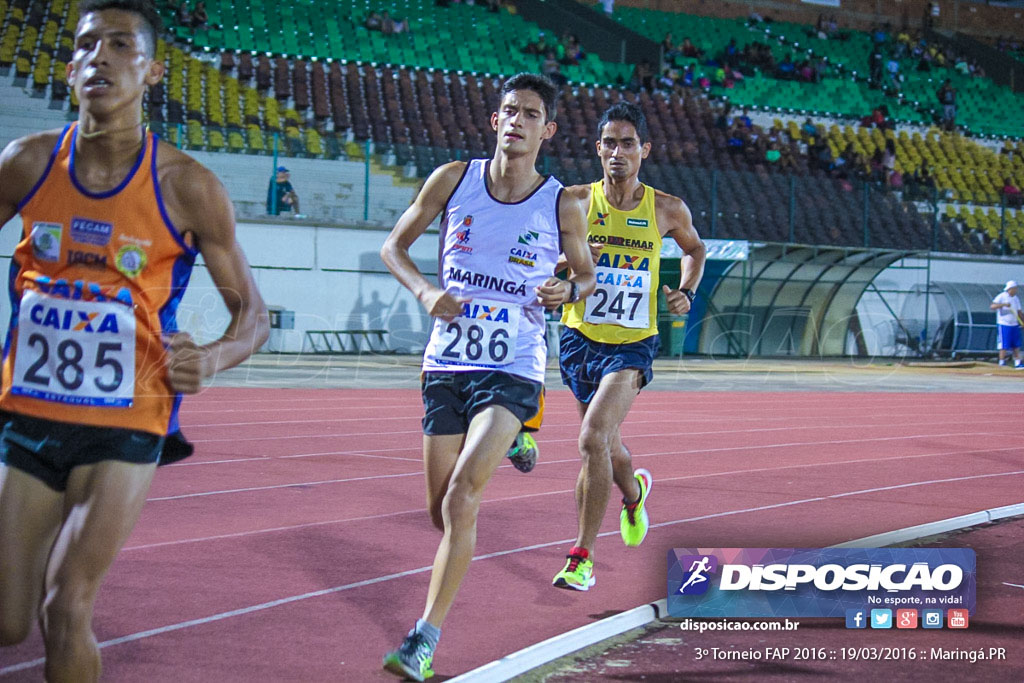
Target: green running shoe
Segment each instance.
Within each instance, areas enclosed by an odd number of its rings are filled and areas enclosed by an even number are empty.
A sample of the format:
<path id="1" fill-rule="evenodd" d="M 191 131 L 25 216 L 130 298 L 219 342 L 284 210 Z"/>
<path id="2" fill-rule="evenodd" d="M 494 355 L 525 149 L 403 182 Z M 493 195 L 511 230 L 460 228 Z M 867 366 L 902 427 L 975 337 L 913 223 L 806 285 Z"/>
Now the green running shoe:
<path id="1" fill-rule="evenodd" d="M 574 546 L 567 557 L 566 566 L 553 578 L 553 585 L 558 588 L 571 589 L 582 591 L 586 591 L 595 584 L 596 579 L 593 574 L 593 561 L 587 558 Z"/>
<path id="2" fill-rule="evenodd" d="M 620 516 L 620 532 L 625 545 L 631 547 L 639 546 L 647 535 L 649 527 L 649 519 L 645 504 L 653 484 L 653 479 L 650 472 L 645 469 L 638 469 L 633 473 L 640 486 L 640 498 L 636 503 L 626 504 L 625 500 Z"/>
<path id="3" fill-rule="evenodd" d="M 517 470 L 528 474 L 534 468 L 538 458 L 539 450 L 534 438 L 528 432 L 520 432 L 506 455 Z"/>
<path id="4" fill-rule="evenodd" d="M 433 676 L 434 672 L 431 667 L 433 656 L 433 649 L 421 633 L 414 632 L 409 634 L 398 649 L 384 655 L 383 664 L 384 669 L 399 676 L 421 682 Z"/>

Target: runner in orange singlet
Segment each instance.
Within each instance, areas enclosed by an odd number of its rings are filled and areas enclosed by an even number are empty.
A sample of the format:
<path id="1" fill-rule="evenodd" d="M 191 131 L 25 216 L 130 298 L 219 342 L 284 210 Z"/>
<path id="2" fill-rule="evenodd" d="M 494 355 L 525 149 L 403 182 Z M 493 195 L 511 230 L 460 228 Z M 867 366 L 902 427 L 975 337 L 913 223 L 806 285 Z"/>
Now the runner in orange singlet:
<path id="1" fill-rule="evenodd" d="M 138 518 L 167 435 L 176 430 L 181 394 L 198 392 L 204 379 L 247 358 L 265 339 L 269 328 L 265 308 L 234 234 L 234 219 L 227 193 L 210 171 L 147 131 L 142 124 L 142 100 L 148 86 L 161 81 L 165 66 L 153 58 L 160 21 L 150 1 L 83 0 L 67 77 L 81 103 L 77 122 L 64 129 L 27 136 L 11 143 L 0 156 L 0 226 L 20 213 L 24 234 L 13 256 L 9 281 L 12 313 L 4 354 L 0 408 L 7 419 L 0 436 L 0 646 L 20 643 L 38 618 L 46 644 L 46 681 L 96 681 L 100 674 L 100 656 L 90 621 L 101 581 Z M 196 256 L 200 253 L 232 317 L 221 339 L 201 347 L 177 329 L 176 314 Z"/>

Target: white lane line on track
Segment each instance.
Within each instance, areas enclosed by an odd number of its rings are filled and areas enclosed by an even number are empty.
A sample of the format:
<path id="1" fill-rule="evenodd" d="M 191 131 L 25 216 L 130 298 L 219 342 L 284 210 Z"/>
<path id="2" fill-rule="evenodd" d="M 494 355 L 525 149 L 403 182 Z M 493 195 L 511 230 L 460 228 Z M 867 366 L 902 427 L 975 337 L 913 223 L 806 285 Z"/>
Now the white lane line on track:
<path id="1" fill-rule="evenodd" d="M 879 426 L 885 427 L 893 425 L 817 425 L 806 427 L 777 427 L 740 430 L 735 429 L 698 432 L 663 432 L 636 434 L 623 434 L 624 439 L 633 440 L 643 438 L 674 437 L 678 438 L 689 436 L 786 431 L 794 431 L 798 429 L 824 429 L 859 428 Z M 300 439 L 339 438 L 347 438 L 369 436 L 378 438 L 381 434 L 377 432 L 348 432 L 324 434 L 307 434 L 272 436 L 238 437 L 230 437 L 207 439 L 189 439 L 193 443 L 211 443 L 261 441 L 282 441 Z M 413 430 L 389 430 L 387 435 L 422 434 L 421 429 Z M 1001 424 L 1006 420 L 989 420 L 987 421 L 969 421 L 971 425 L 996 423 Z M 942 437 L 947 436 L 963 436 L 965 432 L 957 432 L 922 436 Z M 957 423 L 946 420 L 932 423 L 919 423 L 923 425 L 934 424 L 948 425 Z M 906 425 L 907 428 L 915 427 L 919 424 Z M 630 424 L 641 424 L 645 421 L 637 421 Z M 372 452 L 372 449 L 363 449 L 363 452 Z"/>
<path id="2" fill-rule="evenodd" d="M 199 424 L 183 424 L 185 429 L 208 428 L 244 427 L 271 425 L 289 425 L 352 422 L 410 421 L 418 424 L 422 418 L 422 411 L 414 416 L 405 416 L 342 418 L 331 418 L 300 420 L 254 421 L 244 422 L 222 422 Z M 835 425 L 812 425 L 802 424 L 808 419 L 825 419 L 826 416 L 799 417 L 801 424 L 776 426 L 774 430 L 797 429 L 891 426 L 891 421 L 880 424 L 868 424 L 843 422 Z M 994 417 L 999 415 L 1010 416 L 1017 416 L 1018 412 L 1010 411 L 995 413 L 987 411 L 975 413 L 957 413 L 956 419 L 937 422 L 915 422 L 914 425 L 933 424 L 977 424 L 978 422 L 969 418 L 977 416 Z M 693 414 L 687 414 L 684 420 L 680 420 L 680 415 L 676 414 L 657 419 L 630 419 L 624 425 L 662 423 L 669 422 L 675 424 L 693 421 Z M 578 423 L 572 422 L 546 425 L 546 429 L 579 428 Z M 576 411 L 565 411 L 557 413 L 545 412 L 545 417 L 568 415 L 576 416 Z M 842 418 L 859 417 L 845 413 L 829 416 L 831 418 Z M 778 418 L 769 416 L 758 418 L 765 421 L 778 422 Z M 724 417 L 720 414 L 706 421 L 721 422 Z M 751 430 L 733 430 L 736 431 L 769 431 L 767 427 Z M 1004 420 L 988 420 L 983 423 L 1000 422 Z M 688 434 L 699 433 L 719 433 L 717 432 L 687 432 Z M 644 416 L 649 415 L 649 411 L 640 411 Z M 755 421 L 755 418 L 743 418 L 747 421 Z"/>
<path id="3" fill-rule="evenodd" d="M 1024 448 L 1015 446 L 998 449 L 988 449 L 977 451 L 949 451 L 925 454 L 877 458 L 864 458 L 833 462 L 817 463 L 806 463 L 773 467 L 767 467 L 689 475 L 667 478 L 659 478 L 659 482 L 676 481 L 789 470 L 884 461 L 904 460 L 948 456 L 958 456 L 974 452 L 988 452 L 1012 450 L 1020 450 Z M 376 515 L 304 523 L 279 527 L 238 532 L 125 547 L 125 551 L 216 540 L 335 524 L 360 521 L 367 521 L 408 514 L 424 514 L 424 508 L 413 509 Z M 559 490 L 483 500 L 482 504 L 490 504 L 522 500 L 530 498 L 571 493 L 572 489 Z"/>
<path id="4" fill-rule="evenodd" d="M 345 483 L 372 480 L 400 478 L 414 476 L 423 476 L 421 471 L 415 472 L 368 476 L 329 480 L 323 480 L 285 484 L 210 491 L 149 498 L 147 502 L 165 501 L 225 494 L 259 491 L 274 489 L 305 487 L 322 484 Z"/>
<path id="5" fill-rule="evenodd" d="M 725 452 L 787 447 L 791 448 L 795 447 L 857 443 L 873 441 L 887 441 L 934 438 L 953 436 L 964 436 L 963 431 L 954 433 L 915 435 L 891 437 L 879 437 L 867 439 L 836 440 L 756 445 L 665 451 L 649 453 L 634 453 L 633 458 L 669 455 L 699 455 Z M 284 456 L 271 456 L 275 458 L 294 458 L 332 455 L 373 457 L 374 449 L 366 449 L 359 451 L 320 452 L 309 454 L 299 454 Z M 538 461 L 538 465 L 552 465 L 578 462 L 578 457 L 559 460 Z M 216 461 L 220 463 L 245 462 L 255 460 L 250 458 L 240 458 Z M 1018 432 L 988 432 L 985 436 L 1016 435 Z M 405 450 L 420 452 L 418 448 L 399 449 L 379 449 L 379 452 L 393 452 Z M 179 467 L 202 464 L 202 462 L 174 464 L 168 467 Z M 284 484 L 266 488 L 282 488 L 299 484 Z M 962 451 L 966 452 L 985 452 L 989 450 L 996 451 L 1005 449 L 982 449 L 978 451 Z M 393 458 L 399 460 L 408 461 L 419 460 L 414 458 Z M 322 483 L 335 483 L 348 480 L 327 480 Z M 673 436 L 671 433 L 651 436 Z"/>
<path id="6" fill-rule="evenodd" d="M 332 451 L 303 454 L 276 456 L 263 456 L 243 458 L 231 458 L 219 460 L 192 461 L 175 463 L 166 467 L 183 467 L 244 462 L 282 460 L 287 459 L 337 455 L 342 455 L 384 460 L 394 460 L 406 462 L 422 462 L 422 456 L 412 457 L 386 456 L 361 452 L 341 451 Z M 391 449 L 392 452 L 406 450 L 417 453 L 421 453 L 422 447 L 403 449 Z"/>
<path id="7" fill-rule="evenodd" d="M 275 600 L 199 618 L 142 631 L 98 643 L 100 649 L 159 635 L 249 614 L 300 601 L 394 580 L 430 571 L 431 565 L 414 569 Z M 709 514 L 650 525 L 652 529 L 685 523 L 824 501 L 829 499 L 862 494 L 864 492 L 847 492 L 839 494 L 808 498 L 768 505 Z M 998 473 L 929 481 L 865 490 L 870 492 L 967 480 L 1024 474 L 1024 469 L 1012 472 Z M 553 541 L 476 556 L 471 561 L 480 561 L 570 543 L 575 539 L 562 539 Z M 43 657 L 1 668 L 0 675 L 29 669 L 42 665 L 45 661 Z M 598 534 L 599 538 L 619 534 L 618 530 Z"/>

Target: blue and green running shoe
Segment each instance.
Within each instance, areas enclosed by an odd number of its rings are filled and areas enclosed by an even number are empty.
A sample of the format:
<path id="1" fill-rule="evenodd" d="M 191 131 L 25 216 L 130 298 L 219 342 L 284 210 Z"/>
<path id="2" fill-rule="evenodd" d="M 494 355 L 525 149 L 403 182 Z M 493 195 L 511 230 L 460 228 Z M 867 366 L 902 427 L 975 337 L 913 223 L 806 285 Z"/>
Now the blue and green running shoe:
<path id="1" fill-rule="evenodd" d="M 407 636 L 399 648 L 385 655 L 383 661 L 383 669 L 402 677 L 421 682 L 433 676 L 434 672 L 431 668 L 434 650 L 423 634 L 414 631 Z"/>
<path id="2" fill-rule="evenodd" d="M 517 470 L 528 474 L 535 467 L 539 453 L 539 449 L 533 437 L 528 432 L 520 432 L 506 455 Z"/>

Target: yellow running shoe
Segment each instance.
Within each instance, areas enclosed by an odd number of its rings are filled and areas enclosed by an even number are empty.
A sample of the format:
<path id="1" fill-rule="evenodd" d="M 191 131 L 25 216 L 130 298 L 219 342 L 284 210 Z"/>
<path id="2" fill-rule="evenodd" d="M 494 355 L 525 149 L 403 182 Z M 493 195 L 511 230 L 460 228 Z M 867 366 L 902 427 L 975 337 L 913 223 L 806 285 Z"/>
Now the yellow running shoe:
<path id="1" fill-rule="evenodd" d="M 645 469 L 638 469 L 633 472 L 640 486 L 640 497 L 638 501 L 628 505 L 624 499 L 623 508 L 620 514 L 620 532 L 625 545 L 631 547 L 639 546 L 646 536 L 649 528 L 649 519 L 645 504 L 653 484 L 653 479 L 650 472 Z"/>
<path id="2" fill-rule="evenodd" d="M 586 591 L 595 584 L 596 579 L 593 574 L 593 561 L 588 558 L 589 552 L 582 548 L 572 547 L 568 556 L 565 568 L 554 577 L 553 583 L 554 587 Z"/>

